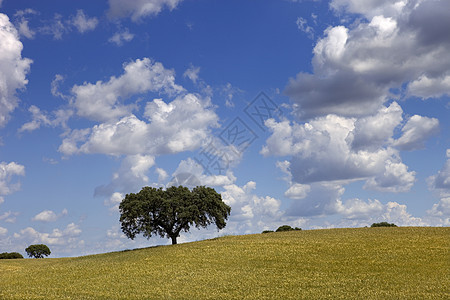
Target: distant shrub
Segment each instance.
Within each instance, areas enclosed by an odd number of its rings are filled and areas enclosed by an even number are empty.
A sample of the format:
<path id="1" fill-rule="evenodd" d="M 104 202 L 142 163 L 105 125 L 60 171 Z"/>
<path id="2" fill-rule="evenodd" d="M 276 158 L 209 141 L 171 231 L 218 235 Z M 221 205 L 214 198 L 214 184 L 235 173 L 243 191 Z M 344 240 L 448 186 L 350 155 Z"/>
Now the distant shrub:
<path id="1" fill-rule="evenodd" d="M 263 233 L 270 233 L 275 231 L 272 230 L 265 230 L 261 233 L 265 234 Z"/>
<path id="2" fill-rule="evenodd" d="M 373 227 L 396 227 L 398 226 L 393 223 L 383 222 L 379 222 L 381 223 L 374 223 L 370 226 Z"/>
<path id="3" fill-rule="evenodd" d="M 276 231 L 276 232 L 291 231 L 300 230 L 302 229 L 297 227 L 293 228 L 291 226 L 287 225 L 283 225 L 279 227 Z"/>
<path id="4" fill-rule="evenodd" d="M 23 257 L 20 253 L 14 252 L 9 253 L 5 252 L 4 253 L 0 253 L 0 259 L 23 259 Z"/>

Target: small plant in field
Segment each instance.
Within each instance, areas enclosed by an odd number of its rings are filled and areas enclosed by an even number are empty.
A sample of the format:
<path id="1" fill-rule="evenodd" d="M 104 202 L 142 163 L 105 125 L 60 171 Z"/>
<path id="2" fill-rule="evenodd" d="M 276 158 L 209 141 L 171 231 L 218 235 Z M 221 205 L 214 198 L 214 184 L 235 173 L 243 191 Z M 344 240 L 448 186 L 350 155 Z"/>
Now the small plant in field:
<path id="1" fill-rule="evenodd" d="M 52 253 L 51 252 L 47 245 L 41 244 L 37 244 L 35 245 L 31 245 L 25 249 L 29 257 L 39 258 L 43 258 L 44 256 L 48 256 Z"/>
<path id="2" fill-rule="evenodd" d="M 19 253 L 15 252 L 13 252 L 9 253 L 5 252 L 4 253 L 0 253 L 0 259 L 20 259 L 24 257 Z"/>
<path id="3" fill-rule="evenodd" d="M 370 226 L 373 227 L 396 227 L 398 226 L 393 223 L 383 222 L 379 222 L 381 223 L 374 223 Z"/>
<path id="4" fill-rule="evenodd" d="M 287 225 L 283 225 L 279 227 L 276 231 L 276 232 L 291 231 L 300 230 L 302 229 L 297 227 L 293 228 L 291 226 Z"/>

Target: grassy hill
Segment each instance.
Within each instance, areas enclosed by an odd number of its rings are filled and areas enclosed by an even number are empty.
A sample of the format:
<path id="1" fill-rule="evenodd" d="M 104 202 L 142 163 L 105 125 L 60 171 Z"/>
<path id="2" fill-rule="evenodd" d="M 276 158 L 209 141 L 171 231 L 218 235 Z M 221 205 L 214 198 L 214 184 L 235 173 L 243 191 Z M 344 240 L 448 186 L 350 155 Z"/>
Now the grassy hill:
<path id="1" fill-rule="evenodd" d="M 0 299 L 353 299 L 450 299 L 450 228 L 370 228 L 314 230 L 239 236 L 228 236 L 212 240 L 74 258 L 5 260 L 0 260 Z"/>

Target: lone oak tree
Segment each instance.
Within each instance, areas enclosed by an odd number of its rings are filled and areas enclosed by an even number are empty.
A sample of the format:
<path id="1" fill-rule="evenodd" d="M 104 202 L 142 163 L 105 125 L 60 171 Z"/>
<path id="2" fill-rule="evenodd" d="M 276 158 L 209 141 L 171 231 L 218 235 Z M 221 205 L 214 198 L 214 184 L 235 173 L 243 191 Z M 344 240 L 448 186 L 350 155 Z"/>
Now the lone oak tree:
<path id="1" fill-rule="evenodd" d="M 205 228 L 213 222 L 219 230 L 225 228 L 227 219 L 230 214 L 231 208 L 222 201 L 221 195 L 211 188 L 203 186 L 197 186 L 191 191 L 187 187 L 179 186 L 177 187 L 173 186 L 164 190 L 160 188 L 145 187 L 137 194 L 131 193 L 126 195 L 119 206 L 121 217 L 120 215 L 121 228 L 124 234 L 129 238 L 134 239 L 138 234 L 142 233 L 144 237 L 150 238 L 152 234 L 170 238 L 173 244 L 177 244 L 177 239 L 181 231 L 188 232 L 191 226 L 199 227 Z"/>
<path id="2" fill-rule="evenodd" d="M 25 249 L 29 257 L 39 258 L 43 258 L 44 256 L 48 256 L 52 253 L 51 252 L 47 245 L 41 244 L 37 244 L 35 245 L 31 245 Z"/>

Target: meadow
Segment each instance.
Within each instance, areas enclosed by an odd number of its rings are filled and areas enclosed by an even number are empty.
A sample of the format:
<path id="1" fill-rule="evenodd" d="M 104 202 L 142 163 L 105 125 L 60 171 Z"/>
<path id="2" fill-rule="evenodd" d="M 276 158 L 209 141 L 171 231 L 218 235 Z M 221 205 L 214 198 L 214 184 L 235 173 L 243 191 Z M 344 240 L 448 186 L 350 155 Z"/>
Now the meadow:
<path id="1" fill-rule="evenodd" d="M 367 228 L 311 230 L 224 237 L 204 241 L 71 258 L 0 260 L 0 299 L 313 299 L 450 299 L 450 228 L 399 227 L 395 228 Z"/>

